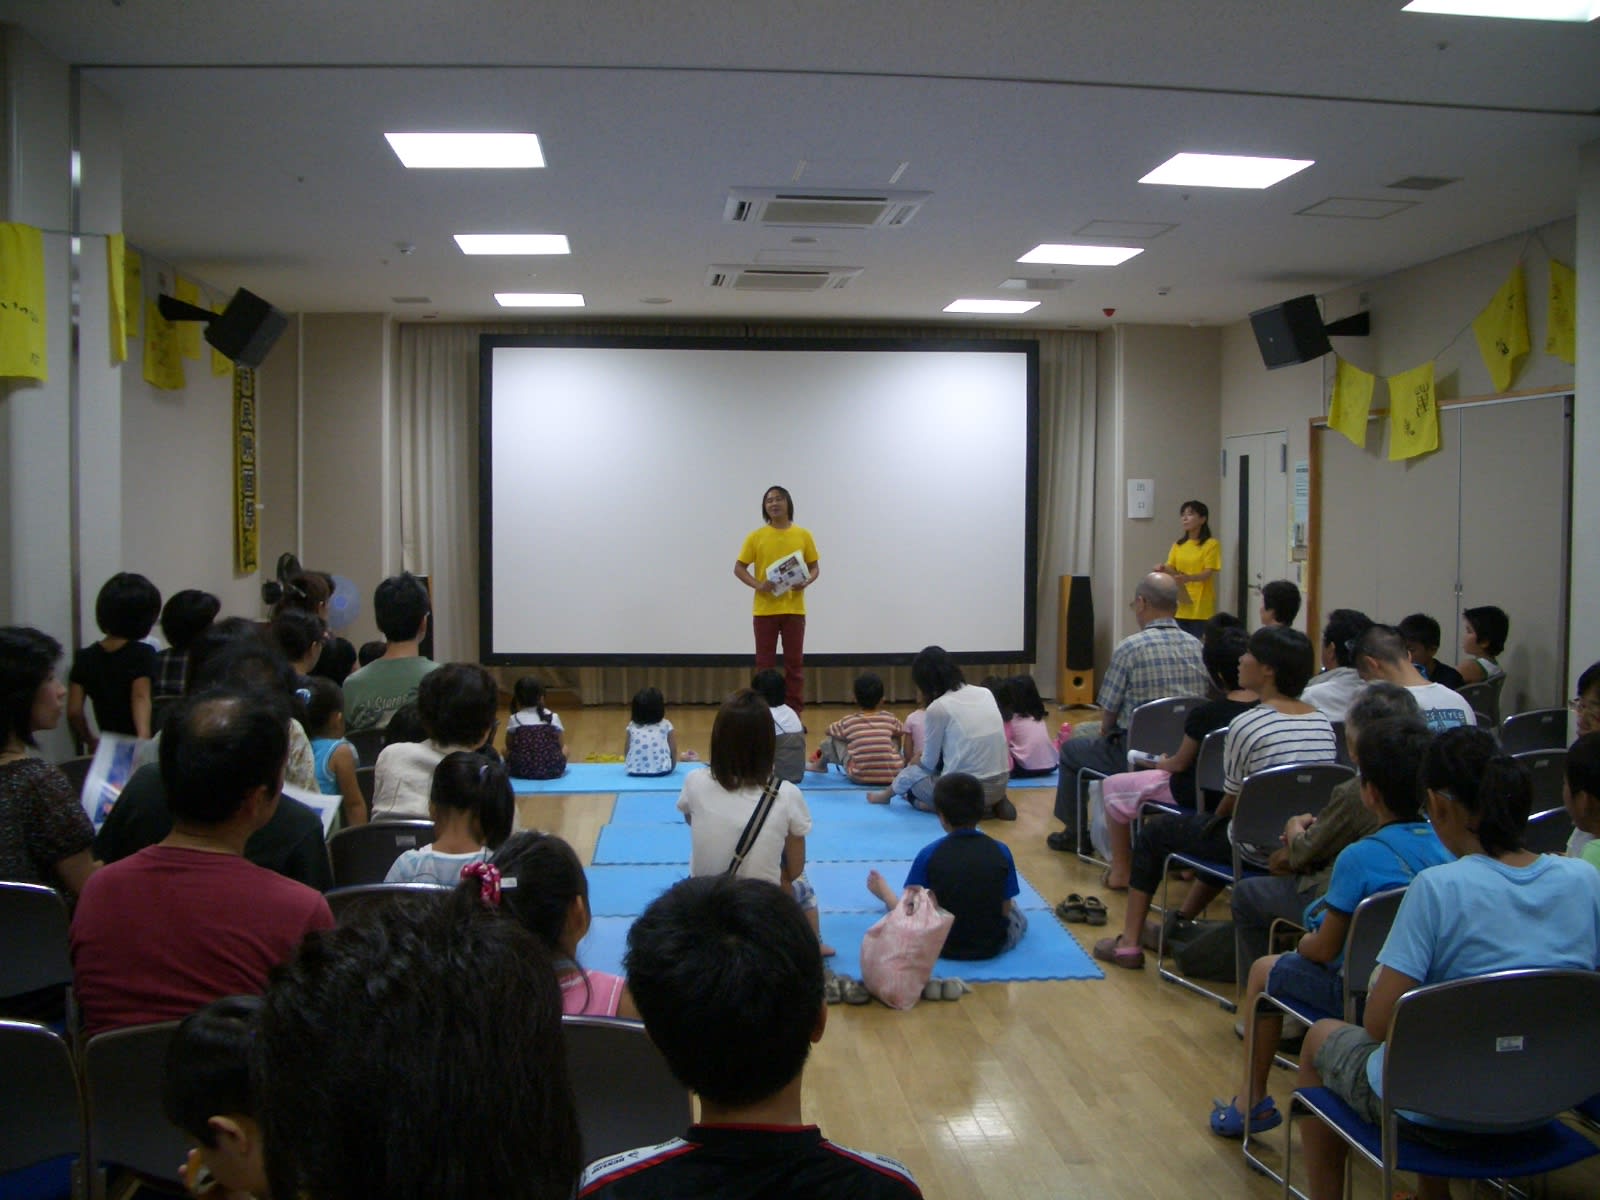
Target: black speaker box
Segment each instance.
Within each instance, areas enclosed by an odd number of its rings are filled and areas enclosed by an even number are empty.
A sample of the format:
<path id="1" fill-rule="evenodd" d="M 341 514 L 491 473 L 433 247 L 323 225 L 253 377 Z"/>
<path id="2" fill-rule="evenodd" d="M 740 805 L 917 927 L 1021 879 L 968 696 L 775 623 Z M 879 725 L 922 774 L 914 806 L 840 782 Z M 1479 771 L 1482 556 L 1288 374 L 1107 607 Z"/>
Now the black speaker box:
<path id="1" fill-rule="evenodd" d="M 1250 313 L 1250 319 L 1265 366 L 1271 369 L 1312 361 L 1330 352 L 1332 348 L 1327 336 L 1315 297 L 1307 295 Z"/>
<path id="2" fill-rule="evenodd" d="M 240 365 L 253 368 L 259 366 L 286 327 L 287 317 L 266 301 L 245 289 L 239 289 L 229 302 L 223 312 L 209 323 L 204 338 L 217 350 Z"/>
<path id="3" fill-rule="evenodd" d="M 1064 660 L 1067 667 L 1075 671 L 1093 670 L 1094 666 L 1094 610 L 1089 577 L 1082 575 L 1071 576 L 1068 598 Z"/>

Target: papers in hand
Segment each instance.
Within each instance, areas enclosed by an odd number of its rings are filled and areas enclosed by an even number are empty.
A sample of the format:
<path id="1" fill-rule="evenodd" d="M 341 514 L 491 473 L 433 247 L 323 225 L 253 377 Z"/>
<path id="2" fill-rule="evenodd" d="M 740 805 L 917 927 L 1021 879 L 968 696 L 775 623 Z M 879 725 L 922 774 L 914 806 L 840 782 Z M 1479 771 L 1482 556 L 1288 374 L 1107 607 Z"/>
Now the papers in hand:
<path id="1" fill-rule="evenodd" d="M 766 579 L 774 585 L 771 594 L 775 596 L 784 594 L 799 584 L 810 580 L 809 571 L 800 552 L 794 551 L 773 563 L 766 569 Z"/>
<path id="2" fill-rule="evenodd" d="M 113 733 L 102 733 L 80 795 L 82 804 L 96 831 L 102 827 L 125 785 L 137 768 L 139 752 L 144 743 L 132 737 Z"/>

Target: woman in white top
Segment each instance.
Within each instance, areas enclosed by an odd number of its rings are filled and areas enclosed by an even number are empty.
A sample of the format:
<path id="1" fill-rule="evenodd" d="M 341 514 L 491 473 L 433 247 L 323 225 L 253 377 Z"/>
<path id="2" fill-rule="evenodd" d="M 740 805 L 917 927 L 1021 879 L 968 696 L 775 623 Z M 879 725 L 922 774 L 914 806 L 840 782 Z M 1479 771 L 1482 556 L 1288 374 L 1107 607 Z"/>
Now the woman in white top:
<path id="1" fill-rule="evenodd" d="M 429 740 L 418 743 L 397 743 L 387 746 L 378 757 L 374 776 L 373 819 L 428 819 L 433 772 L 445 755 L 458 750 L 476 751 L 488 743 L 496 730 L 499 699 L 498 686 L 488 671 L 478 664 L 449 663 L 427 674 L 419 685 L 417 707 Z"/>
<path id="2" fill-rule="evenodd" d="M 912 678 L 924 698 L 926 713 L 922 758 L 903 769 L 889 788 L 867 794 L 869 803 L 886 804 L 895 796 L 904 796 L 915 808 L 933 812 L 933 790 L 940 773 L 969 773 L 982 782 L 989 816 L 1014 821 L 1017 812 L 1005 794 L 1011 759 L 1002 715 L 992 693 L 987 688 L 968 686 L 958 665 L 941 646 L 927 646 L 912 660 Z"/>

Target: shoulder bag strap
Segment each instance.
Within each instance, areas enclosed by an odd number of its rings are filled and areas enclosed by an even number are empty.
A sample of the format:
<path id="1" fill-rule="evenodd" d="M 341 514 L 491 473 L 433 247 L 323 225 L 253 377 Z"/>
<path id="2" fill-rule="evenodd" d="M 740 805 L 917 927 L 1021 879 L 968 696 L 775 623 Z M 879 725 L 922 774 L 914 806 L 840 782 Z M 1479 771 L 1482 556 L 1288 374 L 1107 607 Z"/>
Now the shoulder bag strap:
<path id="1" fill-rule="evenodd" d="M 739 839 L 726 873 L 730 875 L 736 874 L 753 846 L 776 800 L 781 781 L 775 774 L 769 778 L 753 811 Z"/>

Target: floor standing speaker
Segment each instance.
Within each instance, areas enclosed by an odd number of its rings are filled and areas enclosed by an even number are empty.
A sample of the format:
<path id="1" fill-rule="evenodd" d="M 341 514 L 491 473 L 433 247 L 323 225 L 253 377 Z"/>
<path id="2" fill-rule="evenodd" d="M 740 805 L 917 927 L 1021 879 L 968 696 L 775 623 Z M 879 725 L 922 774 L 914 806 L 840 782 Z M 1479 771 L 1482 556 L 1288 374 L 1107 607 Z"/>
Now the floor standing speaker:
<path id="1" fill-rule="evenodd" d="M 1057 656 L 1057 701 L 1064 706 L 1088 706 L 1094 702 L 1094 611 L 1089 577 L 1085 575 L 1059 576 Z"/>

